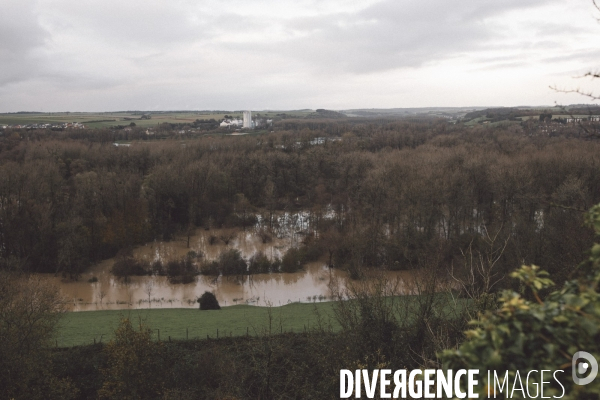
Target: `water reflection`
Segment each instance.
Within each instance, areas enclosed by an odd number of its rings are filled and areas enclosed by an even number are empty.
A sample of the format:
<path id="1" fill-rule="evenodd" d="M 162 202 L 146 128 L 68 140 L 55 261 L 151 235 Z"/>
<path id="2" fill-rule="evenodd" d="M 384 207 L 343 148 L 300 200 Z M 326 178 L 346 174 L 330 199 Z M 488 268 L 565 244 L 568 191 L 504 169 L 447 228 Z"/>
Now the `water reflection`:
<path id="1" fill-rule="evenodd" d="M 130 277 L 128 281 L 119 280 L 109 272 L 115 260 L 111 259 L 95 265 L 76 282 L 63 281 L 58 277 L 49 277 L 58 283 L 62 291 L 67 297 L 74 311 L 140 308 L 187 308 L 197 307 L 196 299 L 206 290 L 214 292 L 223 307 L 237 304 L 268 305 L 278 306 L 293 302 L 323 301 L 331 296 L 328 286 L 331 279 L 336 278 L 342 283 L 348 280 L 346 272 L 328 269 L 324 262 L 309 263 L 302 271 L 294 273 L 259 274 L 241 277 L 227 277 L 199 276 L 195 282 L 188 284 L 170 284 L 166 277 L 156 276 Z M 274 237 L 270 243 L 263 243 L 261 238 L 253 232 L 228 229 L 215 229 L 210 231 L 198 230 L 190 239 L 183 237 L 170 242 L 154 242 L 134 249 L 134 256 L 152 261 L 158 259 L 167 260 L 184 256 L 190 251 L 194 251 L 208 260 L 215 259 L 225 249 L 232 248 L 239 249 L 245 259 L 262 250 L 270 258 L 281 257 L 294 241 L 293 237 Z M 390 272 L 390 278 L 401 276 L 410 277 L 410 272 Z M 211 238 L 217 238 L 216 243 L 211 245 Z M 93 277 L 97 278 L 97 282 L 88 282 Z M 226 240 L 230 238 L 227 245 L 221 237 Z"/>

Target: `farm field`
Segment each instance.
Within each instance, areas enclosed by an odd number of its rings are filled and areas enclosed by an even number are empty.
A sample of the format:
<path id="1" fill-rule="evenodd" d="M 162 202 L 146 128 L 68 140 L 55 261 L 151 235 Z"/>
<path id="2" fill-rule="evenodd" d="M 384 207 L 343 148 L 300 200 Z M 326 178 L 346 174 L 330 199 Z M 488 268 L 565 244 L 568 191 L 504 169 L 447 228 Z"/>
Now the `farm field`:
<path id="1" fill-rule="evenodd" d="M 336 331 L 341 328 L 334 315 L 335 301 L 308 303 L 292 303 L 278 307 L 267 307 L 244 305 L 239 305 L 224 307 L 219 310 L 204 310 L 184 308 L 156 309 L 107 310 L 76 312 L 69 312 L 64 316 L 59 324 L 55 338 L 55 346 L 66 347 L 91 344 L 99 341 L 108 342 L 112 337 L 114 331 L 122 318 L 129 318 L 135 327 L 141 320 L 154 331 L 154 338 L 163 340 L 175 340 L 217 338 L 217 329 L 219 337 L 229 336 L 258 335 L 268 333 L 270 324 L 270 332 L 274 334 L 285 332 L 300 332 L 319 326 Z M 398 319 L 402 324 L 412 321 L 426 297 L 411 295 L 388 297 L 385 302 L 394 302 L 393 306 L 398 313 Z M 469 304 L 469 300 L 452 298 L 447 292 L 435 295 L 434 313 L 451 320 Z"/>
<path id="2" fill-rule="evenodd" d="M 49 124 L 71 123 L 76 122 L 84 124 L 88 128 L 105 128 L 117 125 L 127 125 L 133 122 L 140 127 L 150 127 L 162 123 L 191 123 L 198 119 L 211 119 L 222 120 L 225 115 L 232 115 L 241 118 L 243 113 L 239 111 L 214 112 L 210 111 L 191 111 L 187 112 L 148 112 L 152 119 L 141 119 L 142 112 L 115 112 L 93 113 L 78 112 L 48 113 L 6 113 L 0 114 L 0 125 Z M 267 118 L 272 118 L 280 114 L 285 113 L 287 117 L 304 117 L 313 111 L 311 110 L 301 110 L 297 111 L 253 111 L 253 115 L 257 113 Z"/>
<path id="3" fill-rule="evenodd" d="M 129 318 L 135 326 L 142 320 L 154 331 L 156 339 L 160 330 L 160 340 L 177 339 L 186 339 L 186 328 L 189 339 L 204 338 L 208 335 L 212 338 L 216 338 L 218 329 L 220 337 L 225 336 L 255 335 L 269 331 L 269 309 L 271 313 L 271 328 L 273 333 L 294 331 L 299 332 L 316 324 L 318 320 L 316 309 L 321 316 L 324 325 L 331 323 L 333 329 L 339 328 L 333 317 L 333 302 L 324 302 L 311 304 L 294 303 L 279 307 L 263 307 L 244 305 L 225 307 L 220 310 L 201 311 L 197 309 L 147 309 L 125 310 L 107 310 L 67 313 L 60 322 L 55 339 L 55 344 L 59 347 L 92 344 L 94 340 L 106 342 L 110 340 L 121 318 Z"/>

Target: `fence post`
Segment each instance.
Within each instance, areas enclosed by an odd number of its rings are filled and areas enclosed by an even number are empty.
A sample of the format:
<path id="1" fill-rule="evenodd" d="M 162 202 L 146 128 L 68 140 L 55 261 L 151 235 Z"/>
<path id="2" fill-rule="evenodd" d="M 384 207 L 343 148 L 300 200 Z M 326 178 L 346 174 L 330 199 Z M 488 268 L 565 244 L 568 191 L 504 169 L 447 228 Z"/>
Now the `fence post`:
<path id="1" fill-rule="evenodd" d="M 186 340 L 190 339 L 189 338 L 189 328 L 186 327 Z"/>

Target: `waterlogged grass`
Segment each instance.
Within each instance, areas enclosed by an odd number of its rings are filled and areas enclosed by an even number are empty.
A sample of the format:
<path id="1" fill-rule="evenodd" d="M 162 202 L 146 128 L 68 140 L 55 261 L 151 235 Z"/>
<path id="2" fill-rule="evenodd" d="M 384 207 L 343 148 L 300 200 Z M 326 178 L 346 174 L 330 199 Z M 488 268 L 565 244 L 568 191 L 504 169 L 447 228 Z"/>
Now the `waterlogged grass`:
<path id="1" fill-rule="evenodd" d="M 67 313 L 62 319 L 55 338 L 55 344 L 62 347 L 91 344 L 95 340 L 105 342 L 110 340 L 121 318 L 126 317 L 135 325 L 141 320 L 154 331 L 154 336 L 157 340 L 160 331 L 160 340 L 176 339 L 217 337 L 217 329 L 219 337 L 262 334 L 269 331 L 269 324 L 272 333 L 289 332 L 300 332 L 305 329 L 314 328 L 320 317 L 324 327 L 338 329 L 338 325 L 333 317 L 333 302 L 311 303 L 295 303 L 273 308 L 242 305 L 225 307 L 220 310 L 202 311 L 195 309 L 157 309 L 111 310 Z"/>
<path id="2" fill-rule="evenodd" d="M 322 302 L 320 303 L 294 303 L 279 307 L 264 307 L 241 305 L 225 307 L 220 310 L 202 311 L 198 309 L 147 309 L 74 312 L 67 313 L 61 321 L 55 337 L 55 346 L 62 347 L 91 344 L 98 341 L 107 342 L 113 337 L 113 333 L 122 318 L 129 318 L 135 326 L 141 321 L 154 331 L 154 338 L 163 340 L 190 339 L 249 335 L 259 335 L 267 333 L 300 332 L 318 327 L 335 331 L 341 328 L 334 316 L 335 302 Z M 425 297 L 411 295 L 386 298 L 390 302 L 394 302 L 399 314 L 399 323 L 410 324 L 424 304 Z M 469 300 L 452 298 L 446 293 L 436 294 L 434 313 L 439 316 L 451 319 L 456 317 L 468 304 Z"/>

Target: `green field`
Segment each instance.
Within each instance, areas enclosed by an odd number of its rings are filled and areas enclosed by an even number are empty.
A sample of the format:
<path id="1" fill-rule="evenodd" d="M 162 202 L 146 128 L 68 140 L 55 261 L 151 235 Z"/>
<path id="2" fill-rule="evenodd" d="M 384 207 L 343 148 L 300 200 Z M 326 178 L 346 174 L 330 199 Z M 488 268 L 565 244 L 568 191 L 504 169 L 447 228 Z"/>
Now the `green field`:
<path id="1" fill-rule="evenodd" d="M 0 114 L 0 125 L 6 125 L 47 124 L 45 123 L 55 124 L 71 122 L 77 122 L 82 123 L 88 128 L 105 128 L 117 125 L 128 125 L 133 122 L 140 127 L 151 127 L 161 123 L 191 123 L 198 119 L 211 119 L 222 120 L 226 114 L 236 116 L 241 118 L 243 114 L 239 111 L 233 111 L 225 113 L 206 111 L 191 111 L 187 112 L 159 112 L 155 113 L 149 112 L 151 119 L 141 119 L 141 113 L 125 112 L 87 113 L 74 112 L 66 113 L 28 113 L 24 114 L 14 113 L 6 113 Z M 296 111 L 253 111 L 253 116 L 257 113 L 267 118 L 273 118 L 278 114 L 284 113 L 289 117 L 303 117 L 311 113 L 313 110 L 300 110 Z"/>
<path id="2" fill-rule="evenodd" d="M 334 302 L 319 302 L 315 303 L 294 303 L 279 307 L 263 307 L 244 305 L 228 306 L 216 311 L 201 311 L 197 309 L 185 309 L 181 308 L 165 309 L 105 310 L 101 311 L 69 312 L 62 318 L 55 337 L 55 345 L 59 347 L 92 344 L 94 340 L 106 342 L 110 340 L 121 318 L 126 317 L 135 325 L 141 320 L 154 331 L 156 340 L 160 332 L 160 340 L 178 339 L 215 338 L 224 336 L 257 335 L 267 333 L 271 324 L 271 333 L 292 332 L 299 332 L 320 326 L 327 329 L 338 330 L 339 325 L 334 316 Z M 454 318 L 470 301 L 452 297 L 447 293 L 438 293 L 433 312 L 446 318 Z M 394 302 L 398 312 L 408 312 L 406 322 L 412 321 L 412 316 L 418 314 L 422 296 L 406 295 L 387 299 Z M 403 315 L 397 315 L 402 321 Z"/>
<path id="3" fill-rule="evenodd" d="M 269 312 L 271 312 L 271 329 L 273 333 L 294 331 L 299 332 L 307 328 L 314 327 L 318 320 L 316 309 L 325 325 L 331 323 L 334 330 L 338 326 L 333 317 L 332 302 L 313 303 L 295 303 L 273 308 L 242 305 L 232 306 L 213 311 L 201 311 L 197 309 L 149 309 L 72 312 L 66 314 L 61 320 L 54 343 L 59 347 L 90 344 L 101 339 L 104 343 L 110 339 L 121 318 L 128 317 L 135 326 L 141 318 L 153 330 L 157 339 L 159 331 L 161 340 L 176 339 L 186 339 L 186 328 L 188 338 L 216 338 L 218 329 L 219 336 L 236 336 L 249 334 L 254 335 L 263 333 L 269 329 Z"/>

